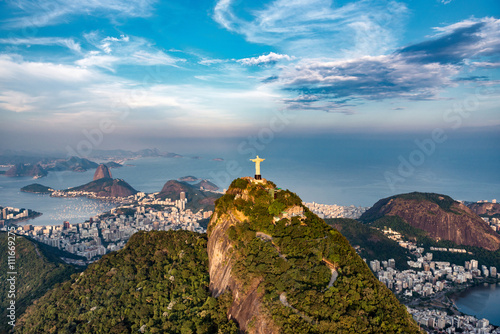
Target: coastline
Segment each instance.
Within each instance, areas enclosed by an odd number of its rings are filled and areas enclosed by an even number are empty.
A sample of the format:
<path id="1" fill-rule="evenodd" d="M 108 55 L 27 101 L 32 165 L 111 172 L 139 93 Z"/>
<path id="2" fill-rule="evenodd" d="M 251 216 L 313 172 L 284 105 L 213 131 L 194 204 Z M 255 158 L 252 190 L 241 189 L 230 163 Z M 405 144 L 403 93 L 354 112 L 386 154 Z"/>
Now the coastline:
<path id="1" fill-rule="evenodd" d="M 474 314 L 466 313 L 462 311 L 457 307 L 456 302 L 460 297 L 460 295 L 468 290 L 486 285 L 496 284 L 500 284 L 500 279 L 486 278 L 487 279 L 476 280 L 473 282 L 463 284 L 455 287 L 447 291 L 443 291 L 427 298 L 416 298 L 412 300 L 405 300 L 399 299 L 405 306 L 416 309 L 433 309 L 443 311 L 449 315 L 458 316 L 467 316 L 476 318 L 478 320 L 485 318 L 490 322 L 490 325 L 496 328 L 500 328 L 500 324 L 492 323 L 490 319 Z"/>

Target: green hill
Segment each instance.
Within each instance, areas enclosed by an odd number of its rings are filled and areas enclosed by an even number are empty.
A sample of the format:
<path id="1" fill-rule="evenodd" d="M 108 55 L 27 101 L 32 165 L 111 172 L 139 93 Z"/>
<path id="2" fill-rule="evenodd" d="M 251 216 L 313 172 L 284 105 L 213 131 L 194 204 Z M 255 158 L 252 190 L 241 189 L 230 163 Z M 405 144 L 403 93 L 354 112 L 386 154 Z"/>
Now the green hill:
<path id="1" fill-rule="evenodd" d="M 306 208 L 299 197 L 290 191 L 280 190 L 271 182 L 254 183 L 250 177 L 234 180 L 224 196 L 218 200 L 208 228 L 208 250 L 210 262 L 211 289 L 215 296 L 230 290 L 234 296 L 229 315 L 239 323 L 240 328 L 251 333 L 419 333 L 418 327 L 404 307 L 384 285 L 377 280 L 366 264 L 356 253 L 344 236 Z"/>
<path id="2" fill-rule="evenodd" d="M 414 258 L 409 251 L 399 246 L 397 242 L 392 240 L 387 237 L 380 231 L 357 221 L 352 219 L 342 218 L 337 218 L 333 219 L 325 219 L 326 223 L 339 231 L 349 242 L 353 246 L 360 246 L 360 256 L 368 261 L 375 260 L 387 260 L 391 258 L 395 259 L 396 263 L 396 267 L 400 270 L 404 270 L 409 269 L 407 261 Z"/>
<path id="3" fill-rule="evenodd" d="M 25 192 L 40 194 L 49 194 L 53 192 L 55 190 L 51 188 L 37 183 L 34 183 L 21 188 L 20 191 Z"/>
<path id="4" fill-rule="evenodd" d="M 169 198 L 175 201 L 180 199 L 180 193 L 184 192 L 186 196 L 187 202 L 186 208 L 196 212 L 201 209 L 206 210 L 213 210 L 215 201 L 222 195 L 216 193 L 201 191 L 195 186 L 189 184 L 185 182 L 181 182 L 174 180 L 168 180 L 164 185 L 158 196 L 163 199 Z"/>
<path id="5" fill-rule="evenodd" d="M 44 294 L 55 285 L 70 278 L 71 274 L 76 272 L 75 268 L 66 264 L 49 252 L 46 246 L 35 241 L 29 240 L 21 236 L 16 236 L 15 241 L 15 253 L 16 291 L 16 316 L 19 318 L 28 306 L 35 300 Z M 0 232 L 0 279 L 2 283 L 0 287 L 0 316 L 2 320 L 0 323 L 0 332 L 6 332 L 10 327 L 7 323 L 7 306 L 11 299 L 8 296 L 10 285 L 5 283 L 10 276 L 6 273 L 13 271 L 8 269 L 8 253 L 9 249 L 8 240 L 8 236 L 6 232 Z"/>
<path id="6" fill-rule="evenodd" d="M 16 329 L 16 333 L 203 333 L 237 333 L 237 326 L 232 322 L 227 320 L 225 301 L 232 296 L 226 294 L 217 299 L 211 297 L 208 288 L 209 281 L 208 260 L 206 249 L 207 240 L 205 235 L 184 231 L 160 231 L 156 232 L 139 232 L 133 235 L 124 249 L 109 254 L 89 266 L 83 273 L 73 275 L 70 280 L 49 292 L 27 310 Z"/>

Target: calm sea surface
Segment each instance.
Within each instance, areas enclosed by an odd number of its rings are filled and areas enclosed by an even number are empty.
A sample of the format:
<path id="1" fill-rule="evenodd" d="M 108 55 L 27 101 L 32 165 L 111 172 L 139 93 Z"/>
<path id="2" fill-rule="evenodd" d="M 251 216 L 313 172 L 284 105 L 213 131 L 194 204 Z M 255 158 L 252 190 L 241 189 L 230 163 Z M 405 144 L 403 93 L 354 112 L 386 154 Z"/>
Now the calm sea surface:
<path id="1" fill-rule="evenodd" d="M 185 156 L 181 158 L 144 158 L 126 161 L 127 166 L 111 170 L 114 178 L 122 178 L 137 190 L 145 192 L 158 192 L 168 180 L 190 175 L 209 180 L 226 189 L 232 180 L 241 176 L 250 176 L 254 174 L 254 164 L 248 160 L 257 154 L 266 159 L 261 165 L 262 175 L 276 183 L 279 187 L 293 190 L 305 201 L 329 204 L 371 206 L 378 200 L 395 194 L 416 191 L 442 193 L 460 200 L 500 199 L 500 141 L 494 141 L 490 138 L 469 140 L 452 138 L 436 147 L 432 153 L 423 155 L 423 160 L 401 175 L 398 169 L 402 159 L 407 160 L 418 155 L 415 140 L 426 140 L 425 136 L 414 136 L 408 135 L 397 140 L 380 137 L 327 136 L 320 138 L 276 138 L 255 144 L 249 139 L 223 139 L 190 143 L 176 151 Z M 37 180 L 30 178 L 10 178 L 0 175 L 0 205 L 27 208 L 42 212 L 42 216 L 29 222 L 35 225 L 60 224 L 65 220 L 76 223 L 110 209 L 113 204 L 81 198 L 75 199 L 57 198 L 20 192 L 19 188 L 35 182 L 57 189 L 63 189 L 84 184 L 92 180 L 94 169 L 83 173 L 66 172 L 50 172 L 48 176 Z M 212 160 L 220 156 L 224 161 Z M 398 179 L 387 179 L 388 174 Z"/>
<path id="2" fill-rule="evenodd" d="M 467 314 L 475 316 L 480 319 L 485 318 L 489 320 L 492 325 L 500 326 L 500 284 L 484 284 L 486 285 L 477 286 L 464 291 L 455 302 L 455 304 L 460 311 Z"/>

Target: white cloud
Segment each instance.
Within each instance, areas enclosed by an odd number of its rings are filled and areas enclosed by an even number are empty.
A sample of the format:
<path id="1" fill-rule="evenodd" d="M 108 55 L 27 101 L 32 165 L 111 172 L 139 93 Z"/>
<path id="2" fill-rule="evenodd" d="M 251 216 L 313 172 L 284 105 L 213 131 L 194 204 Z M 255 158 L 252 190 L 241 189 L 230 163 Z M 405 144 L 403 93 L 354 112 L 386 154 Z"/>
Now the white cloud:
<path id="1" fill-rule="evenodd" d="M 32 38 L 0 38 L 0 44 L 23 45 L 56 45 L 66 47 L 71 50 L 77 52 L 81 52 L 81 47 L 79 43 L 70 38 L 46 37 L 34 37 Z"/>
<path id="2" fill-rule="evenodd" d="M 13 17 L 5 21 L 4 27 L 13 28 L 25 28 L 30 27 L 34 28 L 54 25 L 66 22 L 68 17 L 76 15 L 94 15 L 108 18 L 112 20 L 121 17 L 147 17 L 152 14 L 156 0 L 140 0 L 136 1 L 114 0 L 84 1 L 62 0 L 53 1 L 37 0 L 26 0 L 20 1 L 12 0 L 8 0 L 9 4 L 25 14 L 24 15 Z"/>
<path id="3" fill-rule="evenodd" d="M 77 65 L 85 68 L 94 66 L 104 68 L 109 70 L 113 72 L 115 71 L 113 67 L 114 64 L 119 63 L 120 59 L 116 57 L 108 55 L 101 55 L 93 53 L 89 53 L 87 56 L 75 62 Z"/>
<path id="4" fill-rule="evenodd" d="M 42 97 L 31 96 L 28 94 L 20 92 L 9 90 L 0 93 L 0 108 L 4 108 L 7 110 L 15 112 L 24 112 L 29 111 L 35 108 L 35 103 L 40 103 Z"/>
<path id="5" fill-rule="evenodd" d="M 202 65 L 209 66 L 211 65 L 223 63 L 228 61 L 229 60 L 217 59 L 209 59 L 205 58 L 201 60 L 198 63 Z"/>
<path id="6" fill-rule="evenodd" d="M 283 54 L 279 54 L 272 52 L 268 53 L 270 54 L 265 55 L 257 56 L 259 57 L 246 58 L 238 60 L 236 60 L 244 65 L 258 65 L 265 64 L 274 63 L 280 60 L 291 60 L 294 58 L 293 57 Z"/>
<path id="7" fill-rule="evenodd" d="M 12 85 L 17 82 L 25 86 L 29 86 L 33 80 L 39 81 L 40 80 L 59 82 L 64 82 L 65 84 L 72 83 L 87 82 L 96 77 L 97 73 L 81 68 L 73 66 L 43 62 L 28 62 L 17 56 L 9 55 L 0 55 L 0 82 L 9 87 L 8 82 L 11 81 Z"/>
<path id="8" fill-rule="evenodd" d="M 111 53 L 112 49 L 111 48 L 112 43 L 123 42 L 129 42 L 130 39 L 129 36 L 120 35 L 122 36 L 120 38 L 112 37 L 107 37 L 102 40 L 100 46 L 99 46 L 104 52 L 108 54 Z"/>
<path id="9" fill-rule="evenodd" d="M 219 0 L 214 9 L 214 19 L 222 26 L 228 30 L 244 35 L 247 40 L 251 42 L 278 46 L 288 54 L 310 56 L 313 50 L 316 57 L 321 56 L 333 56 L 378 55 L 394 48 L 396 44 L 396 36 L 400 35 L 407 9 L 404 4 L 394 1 L 364 0 L 347 4 L 341 7 L 334 7 L 332 0 L 275 0 L 262 9 L 248 13 L 252 19 L 244 19 L 236 14 L 234 8 L 236 2 L 232 0 Z"/>
<path id="10" fill-rule="evenodd" d="M 243 88 L 234 85 L 222 87 L 214 87 L 211 82 L 194 85 L 188 84 L 157 84 L 121 78 L 112 74 L 105 74 L 97 67 L 84 68 L 78 65 L 59 65 L 48 62 L 40 63 L 30 62 L 14 56 L 0 56 L 0 112 L 30 112 L 30 119 L 25 119 L 26 131 L 43 126 L 49 129 L 56 127 L 71 129 L 82 127 L 91 127 L 103 119 L 111 119 L 121 128 L 151 134 L 155 131 L 162 136 L 167 128 L 169 134 L 184 135 L 188 129 L 195 129 L 199 135 L 203 129 L 208 131 L 234 131 L 252 126 L 256 108 L 264 114 L 277 108 L 280 103 L 280 96 L 274 93 L 272 87 L 257 83 Z M 208 130 L 205 124 L 216 124 Z M 119 118 L 126 113 L 126 118 Z M 105 54 L 100 57 L 111 57 Z"/>
<path id="11" fill-rule="evenodd" d="M 471 63 L 472 66 L 480 68 L 490 68 L 488 69 L 500 68 L 500 62 L 475 62 Z"/>
<path id="12" fill-rule="evenodd" d="M 158 49 L 147 40 L 141 37 L 122 35 L 119 37 L 110 36 L 104 37 L 100 36 L 99 33 L 94 31 L 84 35 L 85 39 L 98 50 L 89 51 L 84 58 L 74 62 L 79 65 L 88 67 L 92 66 L 96 66 L 108 69 L 115 72 L 114 66 L 122 64 L 143 65 L 149 66 L 154 65 L 158 65 L 177 66 L 177 63 L 186 61 L 185 59 L 174 57 L 161 50 Z M 105 55 L 101 54 L 103 51 Z"/>
<path id="13" fill-rule="evenodd" d="M 136 52 L 132 55 L 132 59 L 134 59 L 137 64 L 150 65 L 167 65 L 174 66 L 178 62 L 184 62 L 185 59 L 176 58 L 168 55 L 161 51 L 157 51 L 152 53 L 142 50 Z"/>

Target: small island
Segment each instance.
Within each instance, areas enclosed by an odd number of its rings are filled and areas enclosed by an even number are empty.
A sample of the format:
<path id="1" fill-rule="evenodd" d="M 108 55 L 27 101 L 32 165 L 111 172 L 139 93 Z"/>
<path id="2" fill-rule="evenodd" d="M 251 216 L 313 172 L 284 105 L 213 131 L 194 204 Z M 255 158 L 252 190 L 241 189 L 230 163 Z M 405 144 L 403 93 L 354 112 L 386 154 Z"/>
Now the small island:
<path id="1" fill-rule="evenodd" d="M 123 167 L 123 164 L 121 164 L 117 162 L 113 161 L 109 161 L 104 164 L 105 165 L 109 168 L 118 168 Z"/>
<path id="2" fill-rule="evenodd" d="M 49 194 L 55 191 L 55 190 L 49 187 L 36 183 L 34 183 L 21 188 L 20 191 L 25 192 L 37 194 Z"/>

